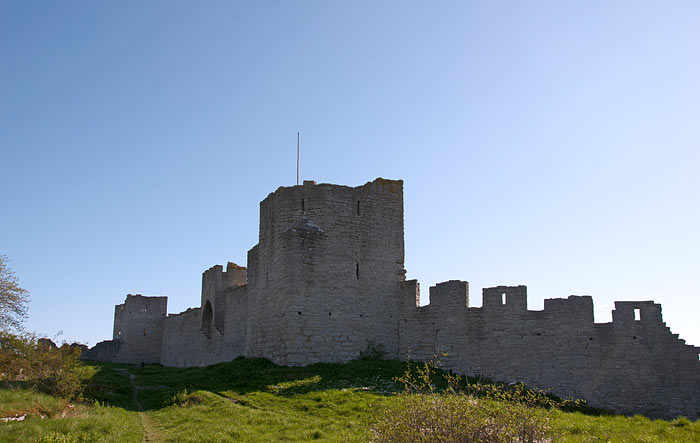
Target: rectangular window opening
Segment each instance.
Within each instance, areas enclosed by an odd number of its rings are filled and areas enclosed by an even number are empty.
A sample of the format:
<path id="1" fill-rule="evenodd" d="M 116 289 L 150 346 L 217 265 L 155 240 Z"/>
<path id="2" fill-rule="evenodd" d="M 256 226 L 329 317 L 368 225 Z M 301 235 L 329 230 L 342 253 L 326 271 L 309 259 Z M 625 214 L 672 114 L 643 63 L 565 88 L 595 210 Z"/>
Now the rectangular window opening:
<path id="1" fill-rule="evenodd" d="M 501 301 L 502 305 L 505 305 L 506 303 L 506 293 L 502 293 Z"/>
<path id="2" fill-rule="evenodd" d="M 305 215 L 305 199 L 302 199 L 301 204 L 302 202 L 302 214 Z"/>
<path id="3" fill-rule="evenodd" d="M 641 312 L 639 308 L 635 309 L 634 310 L 634 317 L 635 321 L 640 321 L 641 319 Z"/>
<path id="4" fill-rule="evenodd" d="M 359 217 L 360 213 L 360 201 L 357 201 L 357 214 Z"/>
<path id="5" fill-rule="evenodd" d="M 358 280 L 359 278 L 359 261 L 356 265 L 356 276 Z"/>

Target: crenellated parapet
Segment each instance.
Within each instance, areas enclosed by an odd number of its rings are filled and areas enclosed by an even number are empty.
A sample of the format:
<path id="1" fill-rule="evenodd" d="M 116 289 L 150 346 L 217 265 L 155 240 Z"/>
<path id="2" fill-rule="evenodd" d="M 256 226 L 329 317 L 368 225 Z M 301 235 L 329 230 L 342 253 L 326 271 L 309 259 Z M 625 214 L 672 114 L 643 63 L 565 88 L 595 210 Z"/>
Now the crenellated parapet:
<path id="1" fill-rule="evenodd" d="M 545 299 L 543 311 L 527 310 L 527 288 L 523 286 L 503 286 L 483 288 L 482 308 L 468 307 L 468 282 L 449 281 L 430 287 L 430 304 L 418 307 L 420 292 L 418 282 L 414 280 L 399 283 L 401 318 L 399 323 L 400 353 L 418 360 L 432 359 L 435 354 L 443 354 L 442 361 L 446 368 L 471 375 L 512 382 L 520 381 L 561 395 L 587 399 L 592 405 L 629 413 L 641 413 L 661 417 L 673 417 L 680 414 L 696 418 L 700 410 L 700 364 L 697 347 L 687 345 L 668 329 L 662 319 L 661 306 L 651 301 L 616 301 L 612 323 L 595 323 L 592 296 Z"/>
<path id="2" fill-rule="evenodd" d="M 482 308 L 489 310 L 501 310 L 505 309 L 509 311 L 527 310 L 527 286 L 519 285 L 521 286 L 503 286 L 483 288 L 482 293 Z"/>

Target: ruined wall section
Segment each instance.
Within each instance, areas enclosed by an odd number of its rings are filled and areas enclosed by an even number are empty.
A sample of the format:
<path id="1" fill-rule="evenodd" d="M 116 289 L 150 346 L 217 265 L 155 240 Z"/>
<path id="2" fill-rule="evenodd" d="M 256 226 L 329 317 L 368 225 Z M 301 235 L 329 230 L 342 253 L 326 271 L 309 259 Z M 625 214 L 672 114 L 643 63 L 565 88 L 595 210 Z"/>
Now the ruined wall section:
<path id="1" fill-rule="evenodd" d="M 246 268 L 238 265 L 232 262 L 228 262 L 225 272 L 222 265 L 216 265 L 203 272 L 202 277 L 202 284 L 201 301 L 200 305 L 203 309 L 202 316 L 211 314 L 211 319 L 204 319 L 203 324 L 206 323 L 208 335 L 211 328 L 216 328 L 220 334 L 225 334 L 225 328 L 226 300 L 225 294 L 229 290 L 246 284 Z"/>
<path id="2" fill-rule="evenodd" d="M 342 361 L 355 358 L 371 344 L 382 346 L 389 358 L 398 356 L 397 303 L 397 282 L 404 279 L 403 206 L 403 182 L 378 179 L 359 187 L 351 187 L 305 182 L 303 186 L 280 188 L 261 203 L 260 242 L 249 255 L 249 338 L 250 354 L 265 356 L 278 363 L 293 364 L 306 364 L 318 361 Z"/>
<path id="3" fill-rule="evenodd" d="M 163 334 L 163 323 L 167 313 L 167 297 L 146 297 L 139 294 L 135 295 L 128 294 L 124 304 L 115 306 L 115 341 L 121 341 L 116 361 L 135 364 L 146 363 L 160 363 L 160 352 Z"/>
<path id="4" fill-rule="evenodd" d="M 641 413 L 654 417 L 672 418 L 679 415 L 700 419 L 700 348 L 688 345 L 668 328 L 662 319 L 661 306 L 650 301 L 635 302 L 616 302 L 612 323 L 596 324 L 593 358 L 599 370 L 592 374 L 592 385 L 586 397 L 593 403 L 607 404 L 613 409 L 626 413 Z"/>
<path id="5" fill-rule="evenodd" d="M 588 296 L 571 296 L 566 299 L 546 299 L 543 311 L 527 311 L 527 295 L 525 286 L 484 288 L 482 308 L 469 308 L 464 305 L 466 282 L 445 282 L 431 288 L 431 302 L 427 306 L 417 307 L 419 292 L 417 281 L 400 283 L 402 317 L 400 324 L 402 358 L 409 352 L 412 359 L 427 360 L 437 353 L 447 352 L 441 359 L 443 366 L 465 374 L 510 382 L 521 381 L 531 386 L 552 390 L 557 395 L 585 398 L 593 405 L 627 413 L 642 413 L 656 417 L 674 417 L 680 414 L 692 417 L 700 416 L 700 363 L 698 359 L 698 348 L 686 345 L 662 323 L 660 306 L 651 302 L 617 302 L 612 323 L 594 324 L 592 298 Z M 641 315 L 638 321 L 633 315 L 636 308 Z"/>
<path id="6" fill-rule="evenodd" d="M 97 361 L 112 362 L 118 362 L 119 352 L 122 342 L 118 340 L 107 340 L 98 343 L 91 348 L 83 350 L 80 358 L 83 360 Z"/>
<path id="7" fill-rule="evenodd" d="M 225 272 L 221 265 L 217 265 L 204 272 L 202 276 L 202 307 L 188 310 L 179 314 L 170 315 L 165 319 L 161 357 L 161 364 L 180 367 L 201 366 L 230 360 L 245 353 L 246 331 L 247 294 L 245 283 L 247 269 L 229 261 Z"/>

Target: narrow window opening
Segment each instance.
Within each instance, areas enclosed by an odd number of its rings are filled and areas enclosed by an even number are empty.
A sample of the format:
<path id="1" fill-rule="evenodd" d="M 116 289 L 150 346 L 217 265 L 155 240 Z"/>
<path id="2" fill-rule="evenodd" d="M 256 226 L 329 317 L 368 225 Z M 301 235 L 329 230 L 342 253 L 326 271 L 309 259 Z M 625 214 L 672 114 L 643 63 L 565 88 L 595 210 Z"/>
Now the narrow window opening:
<path id="1" fill-rule="evenodd" d="M 700 361 L 700 354 L 698 354 L 698 357 Z"/>
<path id="2" fill-rule="evenodd" d="M 305 214 L 305 199 L 303 199 L 301 200 L 302 206 L 302 214 L 306 215 Z"/>
<path id="3" fill-rule="evenodd" d="M 300 311 L 298 311 L 298 315 L 302 315 L 302 312 Z"/>
<path id="4" fill-rule="evenodd" d="M 328 315 L 331 316 L 331 312 L 330 311 Z"/>
<path id="5" fill-rule="evenodd" d="M 502 293 L 501 301 L 502 305 L 505 305 L 506 303 L 506 293 Z"/>
<path id="6" fill-rule="evenodd" d="M 146 336 L 146 329 L 143 330 L 143 335 Z"/>
<path id="7" fill-rule="evenodd" d="M 356 207 L 357 214 L 359 217 L 360 213 L 360 202 L 358 199 Z"/>
<path id="8" fill-rule="evenodd" d="M 640 321 L 641 319 L 641 313 L 639 308 L 635 309 L 634 310 L 634 317 L 635 321 Z"/>
<path id="9" fill-rule="evenodd" d="M 357 279 L 361 278 L 359 276 L 359 261 L 356 265 L 356 277 Z"/>

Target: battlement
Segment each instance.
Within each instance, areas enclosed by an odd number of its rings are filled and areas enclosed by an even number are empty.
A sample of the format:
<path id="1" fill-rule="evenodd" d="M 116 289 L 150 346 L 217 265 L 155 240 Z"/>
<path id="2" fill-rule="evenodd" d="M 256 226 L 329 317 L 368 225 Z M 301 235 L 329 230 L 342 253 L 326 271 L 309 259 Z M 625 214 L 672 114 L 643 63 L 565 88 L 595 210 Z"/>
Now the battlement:
<path id="1" fill-rule="evenodd" d="M 379 178 L 362 186 L 354 187 L 322 183 L 318 184 L 314 181 L 304 181 L 303 185 L 279 188 L 274 192 L 269 194 L 260 204 L 260 218 L 259 243 L 263 244 L 283 232 L 303 215 L 323 229 L 332 230 L 339 224 L 370 225 L 388 218 L 403 221 L 403 181 Z"/>
<path id="2" fill-rule="evenodd" d="M 247 268 L 228 261 L 225 272 L 222 265 L 216 265 L 203 272 L 202 277 L 201 307 L 202 311 L 200 320 L 201 328 L 207 336 L 211 337 L 215 330 L 220 333 L 224 333 L 225 323 L 226 301 L 225 296 L 226 292 L 238 287 L 246 286 L 247 282 Z"/>
<path id="3" fill-rule="evenodd" d="M 233 262 L 228 262 L 225 272 L 222 265 L 215 265 L 202 273 L 203 290 L 211 287 L 219 289 L 227 289 L 246 284 L 247 271 L 246 267 L 240 266 Z"/>
<path id="4" fill-rule="evenodd" d="M 482 307 L 486 309 L 491 309 L 506 308 L 514 310 L 527 310 L 527 287 L 522 285 L 518 286 L 500 286 L 482 289 Z"/>
<path id="5" fill-rule="evenodd" d="M 446 309 L 463 309 L 469 307 L 469 283 L 465 281 L 451 280 L 450 281 L 439 283 L 429 288 L 430 306 Z"/>
<path id="6" fill-rule="evenodd" d="M 616 301 L 615 308 L 612 313 L 613 324 L 626 325 L 640 324 L 642 325 L 650 323 L 662 323 L 662 312 L 661 305 L 650 301 Z"/>

